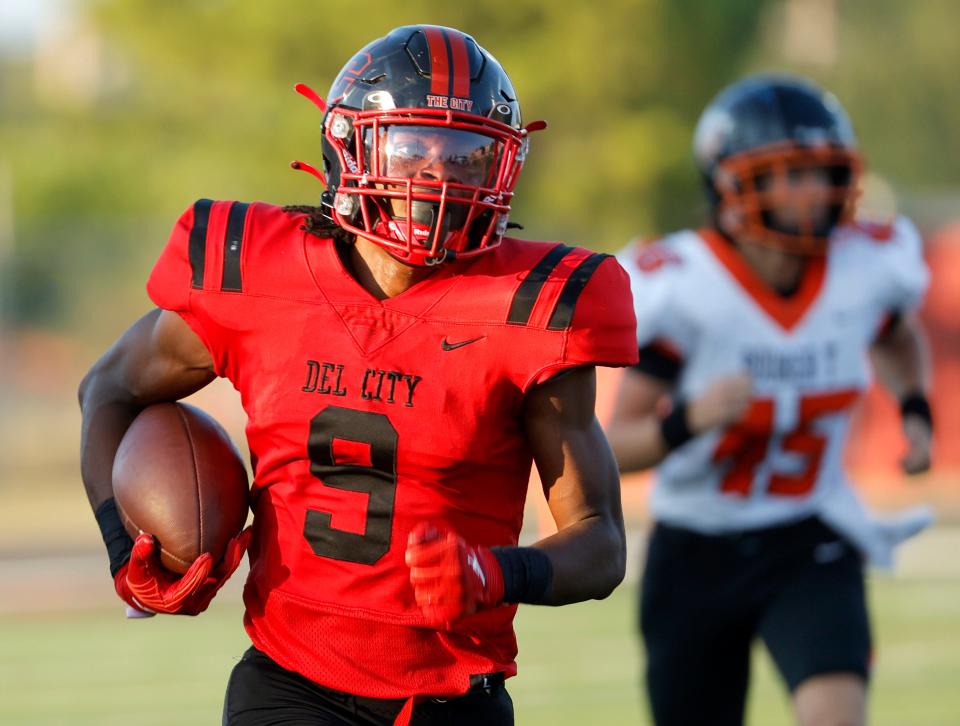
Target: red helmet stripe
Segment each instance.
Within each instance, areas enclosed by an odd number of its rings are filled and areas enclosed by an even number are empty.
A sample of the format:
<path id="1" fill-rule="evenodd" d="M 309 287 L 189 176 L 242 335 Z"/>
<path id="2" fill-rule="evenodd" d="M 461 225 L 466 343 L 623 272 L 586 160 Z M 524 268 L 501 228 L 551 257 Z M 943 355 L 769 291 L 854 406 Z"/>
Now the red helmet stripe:
<path id="1" fill-rule="evenodd" d="M 440 28 L 427 27 L 423 29 L 429 46 L 431 62 L 431 95 L 449 96 L 449 63 L 447 46 Z"/>
<path id="2" fill-rule="evenodd" d="M 458 32 L 451 31 L 446 33 L 450 45 L 453 64 L 453 96 L 460 98 L 469 98 L 470 73 L 468 52 L 464 36 Z"/>

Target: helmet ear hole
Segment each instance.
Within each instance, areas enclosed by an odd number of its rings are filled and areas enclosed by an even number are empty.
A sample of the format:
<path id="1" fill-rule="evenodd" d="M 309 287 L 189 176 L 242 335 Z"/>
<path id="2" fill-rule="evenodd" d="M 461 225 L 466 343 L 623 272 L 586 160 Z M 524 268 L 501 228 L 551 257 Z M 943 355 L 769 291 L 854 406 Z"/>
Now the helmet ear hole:
<path id="1" fill-rule="evenodd" d="M 512 108 L 509 104 L 502 102 L 494 104 L 487 116 L 491 119 L 503 123 L 510 124 L 513 120 L 515 115 Z"/>

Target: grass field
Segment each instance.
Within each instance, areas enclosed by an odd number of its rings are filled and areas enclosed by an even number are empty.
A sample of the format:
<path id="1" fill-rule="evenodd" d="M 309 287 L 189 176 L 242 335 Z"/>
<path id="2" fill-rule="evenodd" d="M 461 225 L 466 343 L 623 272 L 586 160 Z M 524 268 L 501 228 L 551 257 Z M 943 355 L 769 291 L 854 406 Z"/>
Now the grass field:
<path id="1" fill-rule="evenodd" d="M 156 618 L 145 621 L 126 621 L 119 608 L 58 614 L 4 616 L 0 623 L 0 724 L 66 724 L 106 726 L 175 724 L 179 726 L 219 723 L 222 696 L 228 672 L 247 644 L 236 601 L 219 602 L 200 618 Z M 510 685 L 519 725 L 648 724 L 639 689 L 639 655 L 633 628 L 634 591 L 627 585 L 606 601 L 555 609 L 522 607 L 517 621 L 521 647 L 520 674 Z M 886 726 L 949 726 L 960 724 L 960 584 L 959 580 L 874 579 L 870 585 L 877 642 L 877 667 L 873 690 L 871 723 Z M 764 654 L 758 650 L 748 723 L 758 726 L 791 724 L 786 700 Z"/>

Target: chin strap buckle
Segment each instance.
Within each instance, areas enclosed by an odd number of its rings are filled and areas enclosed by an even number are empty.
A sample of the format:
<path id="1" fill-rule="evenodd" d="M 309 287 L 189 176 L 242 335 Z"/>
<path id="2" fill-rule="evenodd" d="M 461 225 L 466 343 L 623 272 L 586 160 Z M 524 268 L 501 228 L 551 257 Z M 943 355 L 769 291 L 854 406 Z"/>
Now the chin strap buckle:
<path id="1" fill-rule="evenodd" d="M 426 257 L 424 261 L 426 266 L 436 266 L 446 262 L 453 262 L 456 257 L 455 251 L 444 248 L 439 255 L 435 256 Z"/>

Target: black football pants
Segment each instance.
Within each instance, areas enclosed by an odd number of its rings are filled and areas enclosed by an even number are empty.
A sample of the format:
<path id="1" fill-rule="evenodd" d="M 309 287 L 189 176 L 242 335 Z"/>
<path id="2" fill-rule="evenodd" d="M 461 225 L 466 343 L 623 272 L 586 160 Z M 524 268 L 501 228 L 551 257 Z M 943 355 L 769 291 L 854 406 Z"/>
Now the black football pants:
<path id="1" fill-rule="evenodd" d="M 297 673 L 284 669 L 262 652 L 251 646 L 233 670 L 228 683 L 222 722 L 223 726 L 390 726 L 404 705 L 404 699 L 381 699 L 361 697 L 323 687 Z M 416 704 L 410 726 L 514 726 L 512 699 L 500 683 L 488 689 L 478 688 L 460 697 L 447 700 L 429 699 Z"/>
<path id="2" fill-rule="evenodd" d="M 866 607 L 862 559 L 856 550 L 819 520 L 812 518 L 784 526 L 738 534 L 709 536 L 662 524 L 656 525 L 650 540 L 642 583 L 640 622 L 647 653 L 647 689 L 656 726 L 741 726 L 749 678 L 751 645 L 758 636 L 763 641 L 790 691 L 812 676 L 830 673 L 852 673 L 868 679 L 872 642 Z"/>

